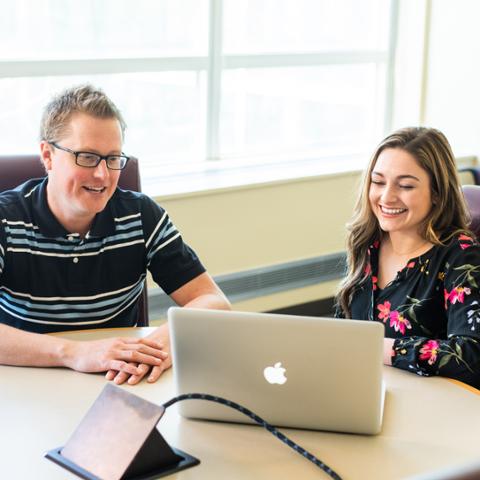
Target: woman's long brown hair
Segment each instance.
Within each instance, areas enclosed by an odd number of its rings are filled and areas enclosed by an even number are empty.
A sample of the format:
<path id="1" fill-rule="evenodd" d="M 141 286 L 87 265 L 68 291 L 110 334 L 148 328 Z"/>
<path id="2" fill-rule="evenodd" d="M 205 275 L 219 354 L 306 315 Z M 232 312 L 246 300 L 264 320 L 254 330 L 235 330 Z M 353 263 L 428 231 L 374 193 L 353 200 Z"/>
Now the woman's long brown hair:
<path id="1" fill-rule="evenodd" d="M 378 221 L 370 207 L 369 198 L 372 171 L 381 152 L 387 148 L 401 149 L 412 155 L 421 167 L 428 173 L 430 180 L 432 206 L 420 229 L 420 233 L 425 240 L 437 245 L 445 244 L 454 236 L 460 233 L 472 235 L 468 227 L 470 218 L 461 187 L 452 150 L 446 137 L 439 130 L 423 127 L 411 127 L 398 130 L 384 139 L 377 148 L 364 175 L 362 184 L 351 221 L 347 225 L 347 274 L 340 286 L 337 296 L 337 305 L 346 318 L 351 318 L 350 305 L 355 288 L 366 280 L 367 276 L 365 272 L 368 260 L 368 248 L 376 240 L 381 239 L 382 233 Z"/>

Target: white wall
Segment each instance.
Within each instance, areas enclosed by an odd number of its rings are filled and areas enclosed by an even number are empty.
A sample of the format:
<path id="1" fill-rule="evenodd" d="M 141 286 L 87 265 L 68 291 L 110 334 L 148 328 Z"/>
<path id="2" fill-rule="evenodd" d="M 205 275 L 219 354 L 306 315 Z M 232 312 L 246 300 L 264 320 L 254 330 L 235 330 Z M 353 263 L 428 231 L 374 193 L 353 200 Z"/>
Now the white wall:
<path id="1" fill-rule="evenodd" d="M 189 195 L 158 197 L 159 203 L 166 208 L 186 240 L 192 244 L 212 274 L 230 273 L 343 251 L 345 234 L 345 223 L 351 215 L 353 203 L 357 189 L 358 173 L 347 173 L 274 182 L 264 185 L 255 185 L 202 192 Z"/>
<path id="2" fill-rule="evenodd" d="M 184 195 L 162 197 L 156 198 L 168 212 L 186 240 L 196 251 L 212 275 L 230 273 L 302 259 L 344 251 L 345 225 L 351 215 L 359 183 L 359 172 L 347 173 L 277 182 L 265 185 L 256 185 Z M 325 283 L 247 300 L 234 305 L 237 310 L 261 311 L 274 309 L 330 297 L 335 294 L 338 282 L 330 281 Z"/>
<path id="3" fill-rule="evenodd" d="M 450 141 L 454 152 L 457 157 L 473 155 L 480 156 L 480 36 L 479 32 L 480 4 L 479 0 L 400 0 L 400 16 L 395 81 L 394 129 L 409 125 L 425 125 L 441 129 Z"/>
<path id="4" fill-rule="evenodd" d="M 431 16 L 427 70 L 424 123 L 442 129 L 450 141 L 456 155 L 480 155 L 480 34 L 479 30 L 480 4 L 479 0 L 433 0 L 431 6 Z"/>

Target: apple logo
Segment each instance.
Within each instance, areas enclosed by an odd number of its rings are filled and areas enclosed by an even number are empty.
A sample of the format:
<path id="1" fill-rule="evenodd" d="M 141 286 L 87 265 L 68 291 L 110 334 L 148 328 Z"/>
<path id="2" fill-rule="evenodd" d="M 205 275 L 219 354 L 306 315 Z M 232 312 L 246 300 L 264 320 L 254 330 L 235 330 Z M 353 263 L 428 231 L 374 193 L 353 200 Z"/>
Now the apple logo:
<path id="1" fill-rule="evenodd" d="M 286 369 L 281 366 L 281 362 L 277 362 L 274 366 L 269 366 L 265 368 L 263 373 L 266 380 L 271 384 L 278 384 L 283 385 L 287 380 L 285 373 Z"/>

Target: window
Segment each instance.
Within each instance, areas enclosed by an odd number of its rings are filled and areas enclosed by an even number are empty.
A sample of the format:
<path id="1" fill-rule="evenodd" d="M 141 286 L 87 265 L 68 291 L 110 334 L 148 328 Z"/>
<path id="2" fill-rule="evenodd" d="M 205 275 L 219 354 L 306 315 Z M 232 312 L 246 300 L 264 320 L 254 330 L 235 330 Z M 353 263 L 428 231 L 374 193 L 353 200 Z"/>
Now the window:
<path id="1" fill-rule="evenodd" d="M 252 165 L 263 165 L 305 161 L 320 163 L 325 159 L 336 159 L 369 151 L 388 127 L 391 68 L 394 48 L 395 0 L 271 0 L 86 0 L 79 2 L 75 0 L 0 0 L 3 15 L 0 19 L 0 125 L 2 154 L 37 152 L 38 128 L 42 108 L 54 93 L 75 83 L 90 82 L 104 89 L 122 110 L 128 124 L 125 151 L 140 158 L 143 177 L 150 194 L 157 179 L 167 175 Z"/>

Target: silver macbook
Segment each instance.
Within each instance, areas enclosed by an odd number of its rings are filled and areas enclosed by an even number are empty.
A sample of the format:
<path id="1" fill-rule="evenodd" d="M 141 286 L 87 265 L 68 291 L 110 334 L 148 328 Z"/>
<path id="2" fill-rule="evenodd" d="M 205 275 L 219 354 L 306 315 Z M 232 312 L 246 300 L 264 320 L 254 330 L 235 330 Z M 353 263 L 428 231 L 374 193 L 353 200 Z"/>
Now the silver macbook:
<path id="1" fill-rule="evenodd" d="M 296 428 L 370 434 L 379 433 L 382 424 L 384 392 L 382 374 L 384 328 L 380 323 L 363 321 L 270 314 L 178 308 L 173 306 L 168 312 L 171 335 L 174 378 L 177 394 L 192 393 L 207 393 L 223 397 L 243 405 L 273 425 Z M 250 423 L 249 418 L 228 407 L 203 400 L 187 400 L 179 403 L 179 411 L 184 417 L 224 421 Z"/>

